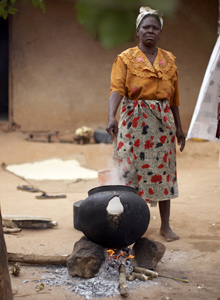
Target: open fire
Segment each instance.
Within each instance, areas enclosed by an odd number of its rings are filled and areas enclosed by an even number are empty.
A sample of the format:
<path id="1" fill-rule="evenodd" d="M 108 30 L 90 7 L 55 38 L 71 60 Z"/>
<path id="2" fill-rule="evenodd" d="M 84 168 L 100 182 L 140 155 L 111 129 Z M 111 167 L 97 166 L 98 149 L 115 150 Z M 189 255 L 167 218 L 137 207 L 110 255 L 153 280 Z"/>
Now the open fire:
<path id="1" fill-rule="evenodd" d="M 68 273 L 67 268 L 55 267 L 50 267 L 44 268 L 44 274 L 39 282 L 43 282 L 48 285 L 55 286 L 65 285 L 67 290 L 71 289 L 75 293 L 81 296 L 86 300 L 103 297 L 112 297 L 120 294 L 119 283 L 119 260 L 109 257 L 101 268 L 98 274 L 93 278 L 86 279 L 78 277 L 71 277 Z M 127 282 L 128 288 L 134 290 L 139 287 L 142 281 L 137 280 Z M 133 269 L 130 264 L 128 259 L 126 259 L 126 268 L 128 275 Z M 158 284 L 152 281 L 151 284 Z"/>
<path id="2" fill-rule="evenodd" d="M 48 285 L 66 285 L 67 289 L 71 289 L 75 293 L 85 297 L 85 300 L 88 300 L 92 298 L 107 297 L 111 297 L 119 294 L 125 297 L 129 296 L 128 295 L 129 288 L 135 289 L 142 282 L 146 280 L 147 276 L 143 274 L 137 272 L 138 268 L 132 266 L 133 259 L 135 258 L 131 253 L 130 255 L 131 249 L 130 248 L 126 248 L 122 250 L 116 250 L 108 249 L 107 251 L 108 255 L 104 263 L 95 277 L 87 279 L 78 277 L 71 277 L 68 273 L 66 268 L 61 268 L 57 267 L 53 269 L 49 268 L 45 269 L 45 274 L 40 282 L 44 282 Z M 152 284 L 158 284 L 155 282 L 151 281 Z"/>
<path id="3" fill-rule="evenodd" d="M 135 256 L 131 254 L 130 255 L 131 249 L 127 247 L 128 248 L 126 248 L 122 250 L 113 250 L 111 249 L 107 250 L 108 256 L 107 265 L 114 265 L 119 268 L 118 269 L 119 274 L 118 277 L 118 281 L 119 285 L 118 285 L 120 293 L 122 296 L 127 297 L 128 295 L 128 287 L 127 280 L 130 281 L 134 281 L 132 280 L 138 279 L 142 281 L 146 281 L 155 277 L 158 277 L 158 273 L 155 272 L 144 268 L 137 267 L 133 267 L 131 264 L 130 259 L 134 258 Z"/>
<path id="4" fill-rule="evenodd" d="M 108 255 L 108 259 L 111 260 L 118 260 L 122 263 L 126 261 L 128 259 L 134 258 L 136 256 L 134 256 L 130 254 L 129 254 L 131 250 L 128 248 L 121 250 L 113 250 L 111 249 L 107 250 Z"/>
<path id="5" fill-rule="evenodd" d="M 119 271 L 118 278 L 118 285 L 120 293 L 122 296 L 127 297 L 128 295 L 128 287 L 126 279 L 127 273 L 129 274 L 130 273 L 133 271 L 133 268 L 130 263 L 130 259 L 134 258 L 134 256 L 130 254 L 131 250 L 128 247 L 122 250 L 113 250 L 111 249 L 107 250 L 108 255 L 108 259 L 107 263 L 111 264 L 111 263 L 115 264 L 118 268 L 118 273 Z"/>
<path id="6" fill-rule="evenodd" d="M 108 270 L 108 266 L 112 266 L 118 268 L 118 273 L 119 271 L 118 277 L 118 281 L 119 285 L 118 285 L 120 293 L 123 296 L 128 296 L 128 286 L 126 280 L 126 275 L 127 273 L 131 273 L 133 269 L 132 265 L 131 267 L 130 259 L 134 258 L 134 256 L 130 254 L 131 250 L 128 247 L 122 250 L 113 250 L 111 249 L 107 250 L 108 255 L 108 259 L 106 265 Z"/>

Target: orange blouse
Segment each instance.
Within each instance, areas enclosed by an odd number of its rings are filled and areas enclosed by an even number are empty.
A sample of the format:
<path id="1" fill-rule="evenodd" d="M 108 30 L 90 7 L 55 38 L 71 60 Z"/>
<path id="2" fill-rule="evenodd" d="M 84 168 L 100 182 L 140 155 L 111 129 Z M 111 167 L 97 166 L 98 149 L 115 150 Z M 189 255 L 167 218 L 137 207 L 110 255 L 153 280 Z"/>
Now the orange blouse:
<path id="1" fill-rule="evenodd" d="M 179 106 L 179 98 L 178 79 L 177 68 L 175 64 L 175 57 L 172 53 L 159 48 L 153 66 L 143 52 L 136 46 L 128 49 L 119 54 L 113 64 L 111 76 L 111 87 L 110 89 L 111 93 L 114 91 L 123 96 L 127 96 L 129 99 L 136 100 L 156 100 L 165 99 L 169 100 L 171 106 Z"/>

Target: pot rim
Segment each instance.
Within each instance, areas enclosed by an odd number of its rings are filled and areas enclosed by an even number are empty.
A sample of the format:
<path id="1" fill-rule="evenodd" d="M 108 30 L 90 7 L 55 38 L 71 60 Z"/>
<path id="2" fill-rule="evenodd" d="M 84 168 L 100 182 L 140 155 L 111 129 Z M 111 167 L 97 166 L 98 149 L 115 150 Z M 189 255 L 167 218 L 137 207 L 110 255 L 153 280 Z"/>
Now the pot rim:
<path id="1" fill-rule="evenodd" d="M 88 193 L 89 196 L 94 194 L 97 193 L 102 192 L 115 191 L 119 191 L 132 192 L 136 194 L 138 194 L 138 192 L 134 187 L 123 185 L 105 185 L 97 187 L 96 187 L 89 190 Z"/>

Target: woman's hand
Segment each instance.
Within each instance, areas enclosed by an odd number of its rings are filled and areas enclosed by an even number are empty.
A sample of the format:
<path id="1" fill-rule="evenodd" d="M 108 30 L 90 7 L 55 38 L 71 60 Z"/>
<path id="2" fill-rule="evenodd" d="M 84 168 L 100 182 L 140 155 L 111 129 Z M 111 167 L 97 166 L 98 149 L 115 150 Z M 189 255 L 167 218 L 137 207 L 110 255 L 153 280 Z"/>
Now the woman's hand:
<path id="1" fill-rule="evenodd" d="M 106 130 L 109 134 L 111 137 L 111 141 L 112 141 L 117 137 L 118 133 L 118 123 L 116 119 L 117 118 L 113 118 L 109 119 L 109 121 L 107 125 Z"/>
<path id="2" fill-rule="evenodd" d="M 106 130 L 109 134 L 111 137 L 111 141 L 112 141 L 117 137 L 118 133 L 118 122 L 115 117 L 116 115 L 117 110 L 120 104 L 122 97 L 121 95 L 115 92 L 112 92 L 112 93 L 109 100 L 109 108 L 108 119 L 108 123 L 106 129 Z"/>
<path id="3" fill-rule="evenodd" d="M 180 151 L 182 152 L 185 146 L 185 136 L 182 129 L 178 106 L 170 106 L 171 110 L 173 114 L 176 128 L 176 134 L 178 145 L 180 145 Z"/>
<path id="4" fill-rule="evenodd" d="M 185 136 L 182 130 L 182 128 L 176 128 L 176 134 L 178 145 L 180 145 L 180 151 L 182 152 L 185 146 Z"/>

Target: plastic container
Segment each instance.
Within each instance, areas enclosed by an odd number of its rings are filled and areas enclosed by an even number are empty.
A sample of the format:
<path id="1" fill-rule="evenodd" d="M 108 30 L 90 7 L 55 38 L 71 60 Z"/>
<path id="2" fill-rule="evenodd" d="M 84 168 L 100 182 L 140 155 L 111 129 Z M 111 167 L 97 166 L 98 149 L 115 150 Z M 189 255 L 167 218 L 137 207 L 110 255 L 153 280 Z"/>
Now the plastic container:
<path id="1" fill-rule="evenodd" d="M 102 169 L 104 170 L 99 170 L 98 173 L 98 179 L 99 185 L 103 186 L 104 185 L 110 185 L 113 179 L 113 170 L 111 169 Z"/>

